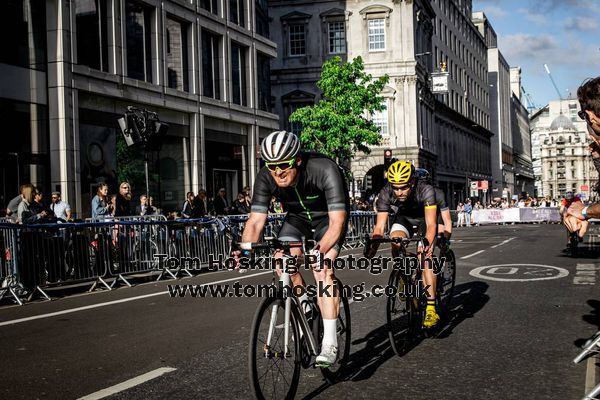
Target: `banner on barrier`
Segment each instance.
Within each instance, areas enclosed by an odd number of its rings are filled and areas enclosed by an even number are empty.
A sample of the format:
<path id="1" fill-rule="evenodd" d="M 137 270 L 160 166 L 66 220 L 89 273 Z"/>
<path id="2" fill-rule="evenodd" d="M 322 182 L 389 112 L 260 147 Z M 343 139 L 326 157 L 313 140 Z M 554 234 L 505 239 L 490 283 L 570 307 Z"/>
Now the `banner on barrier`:
<path id="1" fill-rule="evenodd" d="M 482 224 L 491 223 L 505 223 L 520 222 L 524 223 L 531 222 L 560 222 L 561 219 L 558 208 L 518 208 L 496 209 L 488 209 L 480 210 L 475 218 L 476 218 L 478 223 Z"/>
<path id="2" fill-rule="evenodd" d="M 521 208 L 521 222 L 560 222 L 561 220 L 560 214 L 558 208 Z"/>

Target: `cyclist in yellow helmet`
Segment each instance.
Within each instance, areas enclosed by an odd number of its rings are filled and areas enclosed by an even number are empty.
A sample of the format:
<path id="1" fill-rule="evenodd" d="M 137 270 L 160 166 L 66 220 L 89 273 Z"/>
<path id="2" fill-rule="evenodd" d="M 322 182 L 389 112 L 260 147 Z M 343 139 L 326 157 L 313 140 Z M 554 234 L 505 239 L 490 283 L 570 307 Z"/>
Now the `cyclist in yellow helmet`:
<path id="1" fill-rule="evenodd" d="M 414 165 L 408 161 L 395 161 L 387 171 L 387 183 L 380 191 L 376 205 L 377 217 L 372 236 L 374 238 L 381 238 L 384 234 L 390 212 L 394 213 L 389 235 L 391 237 L 411 238 L 414 234 L 413 226 L 417 226 L 420 233 L 424 232 L 426 240 L 420 254 L 428 259 L 432 257 L 437 229 L 437 201 L 434 187 L 421 179 L 417 179 Z M 423 272 L 424 285 L 432 285 L 427 294 L 427 306 L 423 324 L 424 328 L 432 328 L 438 323 L 440 318 L 435 308 L 436 276 L 433 270 L 425 268 Z M 365 257 L 372 257 L 376 254 L 378 245 L 373 243 L 369 248 L 365 248 Z M 399 256 L 400 245 L 392 244 L 392 254 L 394 258 Z"/>

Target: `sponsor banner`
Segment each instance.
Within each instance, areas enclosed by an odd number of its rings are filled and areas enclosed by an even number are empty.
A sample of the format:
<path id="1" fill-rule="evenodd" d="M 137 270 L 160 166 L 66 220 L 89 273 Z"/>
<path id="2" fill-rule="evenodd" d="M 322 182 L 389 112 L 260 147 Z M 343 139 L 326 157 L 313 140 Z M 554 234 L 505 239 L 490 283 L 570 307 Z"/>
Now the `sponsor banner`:
<path id="1" fill-rule="evenodd" d="M 504 211 L 503 218 L 503 222 L 523 222 L 520 217 L 520 209 L 518 208 L 509 208 L 502 210 Z"/>
<path id="2" fill-rule="evenodd" d="M 499 223 L 505 223 L 520 222 L 524 223 L 531 222 L 560 222 L 561 220 L 558 208 L 554 207 L 526 208 L 488 209 L 479 210 L 477 219 L 480 224 Z"/>
<path id="3" fill-rule="evenodd" d="M 503 219 L 503 211 L 506 210 L 498 209 L 481 209 L 478 214 L 478 221 L 480 224 L 491 223 L 500 223 L 504 222 Z"/>

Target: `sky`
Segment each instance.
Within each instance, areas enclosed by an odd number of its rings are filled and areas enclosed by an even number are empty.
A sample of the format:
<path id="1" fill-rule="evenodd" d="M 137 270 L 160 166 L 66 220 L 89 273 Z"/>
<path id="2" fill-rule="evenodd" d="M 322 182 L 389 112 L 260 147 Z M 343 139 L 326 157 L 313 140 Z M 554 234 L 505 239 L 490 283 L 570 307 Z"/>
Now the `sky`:
<path id="1" fill-rule="evenodd" d="M 600 76 L 600 0 L 473 0 L 473 11 L 484 11 L 498 37 L 498 48 L 511 67 L 521 66 L 522 72 L 522 85 L 537 107 L 545 106 L 549 101 L 560 99 L 544 67 L 546 63 L 563 98 L 576 97 L 577 89 L 586 78 Z M 524 106 L 528 106 L 527 100 L 522 99 Z"/>

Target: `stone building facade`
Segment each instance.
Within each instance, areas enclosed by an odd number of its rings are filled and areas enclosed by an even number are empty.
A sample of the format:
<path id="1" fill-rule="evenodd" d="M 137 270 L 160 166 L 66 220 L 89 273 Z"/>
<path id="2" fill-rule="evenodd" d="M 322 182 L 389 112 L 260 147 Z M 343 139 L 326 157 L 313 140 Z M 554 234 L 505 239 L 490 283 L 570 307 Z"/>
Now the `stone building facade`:
<path id="1" fill-rule="evenodd" d="M 152 156 L 150 167 L 151 175 L 161 177 L 151 183 L 151 194 L 164 210 L 179 209 L 187 191 L 203 187 L 214 193 L 219 187 L 226 187 L 231 200 L 244 185 L 252 184 L 257 166 L 256 148 L 260 138 L 279 126 L 278 118 L 270 109 L 270 60 L 276 56 L 275 43 L 268 38 L 266 1 L 218 0 L 122 0 L 118 1 L 96 0 L 8 0 L 3 6 L 2 25 L 13 37 L 0 58 L 0 115 L 17 115 L 9 124 L 15 134 L 6 141 L 2 155 L 3 204 L 14 196 L 19 183 L 32 182 L 47 191 L 60 189 L 79 217 L 88 217 L 90 201 L 99 182 L 108 182 L 112 193 L 118 189 L 118 170 L 134 160 L 121 157 L 121 135 L 117 120 L 130 105 L 157 113 L 170 127 L 160 153 Z M 146 187 L 133 185 L 134 196 L 141 194 Z"/>

